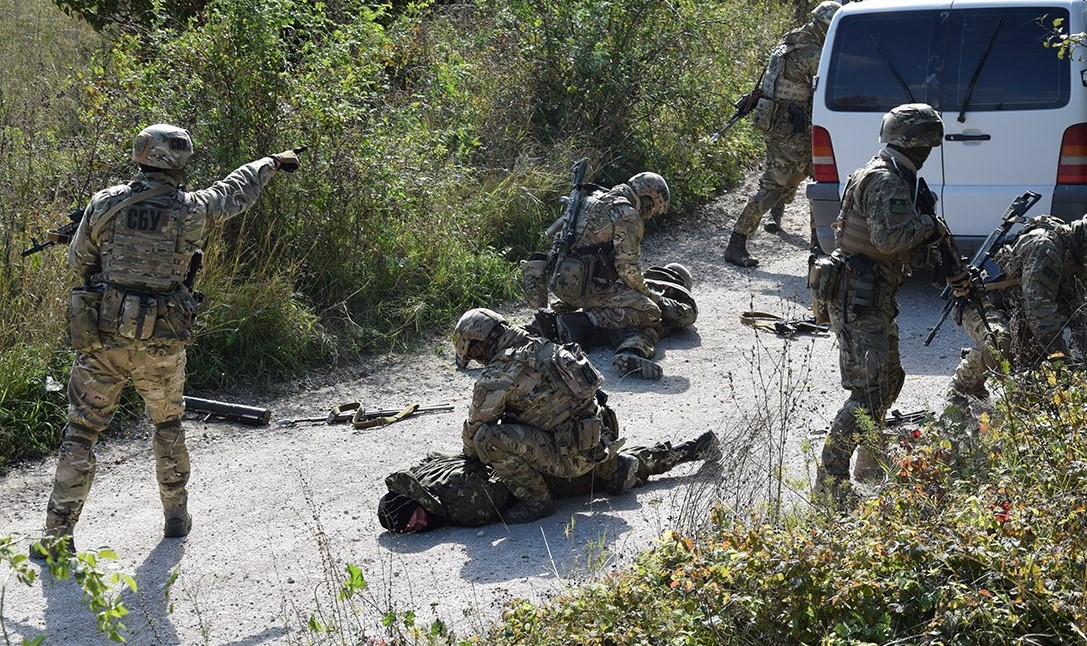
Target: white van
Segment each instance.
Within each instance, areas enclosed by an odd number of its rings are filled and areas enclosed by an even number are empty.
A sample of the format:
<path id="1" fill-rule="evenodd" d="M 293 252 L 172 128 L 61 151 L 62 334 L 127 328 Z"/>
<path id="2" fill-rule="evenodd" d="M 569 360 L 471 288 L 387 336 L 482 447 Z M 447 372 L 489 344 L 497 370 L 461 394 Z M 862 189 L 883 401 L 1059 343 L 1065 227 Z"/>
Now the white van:
<path id="1" fill-rule="evenodd" d="M 1075 33 L 1087 30 L 1087 0 L 866 0 L 845 5 L 830 25 L 814 86 L 813 133 L 814 182 L 806 187 L 821 247 L 828 252 L 835 247 L 831 225 L 839 213 L 841 192 L 850 173 L 863 166 L 879 150 L 878 133 L 883 114 L 900 103 L 928 102 L 941 113 L 945 127 L 945 140 L 930 156 L 919 173 L 938 196 L 938 209 L 964 249 L 974 249 L 996 226 L 1010 202 L 1028 189 L 1044 196 L 1033 214 L 1048 213 L 1070 220 L 1087 214 L 1087 53 L 1081 49 L 1060 60 L 1055 49 L 1043 47 L 1057 19 L 1066 32 Z"/>

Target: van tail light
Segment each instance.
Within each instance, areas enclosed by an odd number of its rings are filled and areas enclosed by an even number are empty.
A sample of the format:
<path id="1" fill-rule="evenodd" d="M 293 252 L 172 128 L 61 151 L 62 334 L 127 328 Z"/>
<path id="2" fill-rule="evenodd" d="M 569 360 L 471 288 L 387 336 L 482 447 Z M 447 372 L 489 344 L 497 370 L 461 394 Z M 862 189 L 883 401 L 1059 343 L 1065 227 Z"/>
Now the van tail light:
<path id="1" fill-rule="evenodd" d="M 1087 184 L 1087 122 L 1071 126 L 1065 131 L 1060 151 L 1056 185 L 1076 184 Z"/>
<path id="2" fill-rule="evenodd" d="M 814 179 L 818 182 L 828 182 L 839 183 L 839 178 L 831 140 L 829 133 L 825 128 L 815 125 L 812 129 L 812 158 Z"/>

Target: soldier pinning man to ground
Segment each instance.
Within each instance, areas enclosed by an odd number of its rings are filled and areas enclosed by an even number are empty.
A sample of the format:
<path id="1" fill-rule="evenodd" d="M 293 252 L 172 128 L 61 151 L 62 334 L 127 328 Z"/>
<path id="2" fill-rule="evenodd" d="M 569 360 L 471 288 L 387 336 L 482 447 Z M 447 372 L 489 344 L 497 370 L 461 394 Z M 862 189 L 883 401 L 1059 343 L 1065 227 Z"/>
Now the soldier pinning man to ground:
<path id="1" fill-rule="evenodd" d="M 642 272 L 640 261 L 645 222 L 654 216 L 666 212 L 670 202 L 670 192 L 665 179 L 656 173 L 642 172 L 610 189 L 589 185 L 591 191 L 580 198 L 570 242 L 553 252 L 550 288 L 559 302 L 555 303 L 557 336 L 564 342 L 577 342 L 588 349 L 597 333 L 617 338 L 618 347 L 613 357 L 612 366 L 623 373 L 649 379 L 660 379 L 661 367 L 651 359 L 662 324 L 662 309 L 668 310 L 672 321 L 691 321 L 689 307 L 678 304 L 651 288 Z M 690 279 L 686 268 L 678 266 L 670 269 Z"/>
<path id="2" fill-rule="evenodd" d="M 813 90 L 812 77 L 817 73 L 821 52 L 832 17 L 841 6 L 838 2 L 824 1 L 815 8 L 808 23 L 785 34 L 772 50 L 757 90 L 761 95 L 754 110 L 754 124 L 763 131 L 766 149 L 763 171 L 757 192 L 750 198 L 735 222 L 724 257 L 727 262 L 743 267 L 755 267 L 759 263 L 747 251 L 747 241 L 755 232 L 763 215 L 770 214 L 762 223 L 767 232 L 779 232 L 785 205 L 791 202 L 800 183 L 812 173 L 811 123 Z M 819 248 L 813 229 L 811 236 L 813 250 Z"/>
<path id="3" fill-rule="evenodd" d="M 553 497 L 545 477 L 575 478 L 591 472 L 610 494 L 621 495 L 635 485 L 639 463 L 635 457 L 617 453 L 622 444 L 615 414 L 606 404 L 607 397 L 600 389 L 604 379 L 577 344 L 559 344 L 528 333 L 492 310 L 481 308 L 466 312 L 454 327 L 453 340 L 458 367 L 465 368 L 473 359 L 485 366 L 476 383 L 462 433 L 464 455 L 490 466 L 495 477 L 511 491 L 517 502 L 502 514 L 507 523 L 527 523 L 554 513 Z"/>
<path id="4" fill-rule="evenodd" d="M 165 516 L 164 535 L 170 538 L 187 536 L 193 523 L 186 502 L 190 465 L 182 423 L 186 352 L 198 306 L 191 286 L 190 268 L 213 224 L 238 215 L 250 207 L 278 169 L 291 173 L 300 166 L 296 151 L 290 150 L 245 164 L 205 190 L 185 191 L 185 167 L 194 150 L 188 131 L 165 123 L 144 128 L 135 138 L 132 155 L 140 169 L 134 181 L 99 191 L 88 203 L 69 250 L 69 268 L 83 286 L 72 291 L 70 330 L 75 357 L 68 386 L 69 413 L 45 521 L 45 540 L 31 545 L 31 556 L 39 560 L 55 554 L 60 546 L 74 550 L 73 532 L 91 488 L 95 470 L 94 445 L 115 414 L 123 386 L 130 380 L 145 402 L 145 410 L 154 425 L 153 446 L 160 497 Z"/>
<path id="5" fill-rule="evenodd" d="M 883 117 L 879 141 L 886 145 L 866 166 L 850 175 L 844 191 L 841 212 L 835 225 L 837 248 L 833 257 L 842 258 L 831 292 L 817 295 L 828 303 L 831 325 L 839 343 L 841 382 L 850 395 L 833 421 L 822 451 L 814 492 L 830 496 L 840 504 L 847 505 L 853 500 L 849 469 L 851 456 L 865 435 L 858 414 L 879 422 L 899 395 L 905 376 L 900 361 L 896 295 L 911 269 L 929 265 L 928 246 L 938 244 L 948 233 L 946 225 L 934 215 L 934 199 L 917 174 L 933 148 L 941 144 L 944 126 L 938 113 L 927 104 L 904 104 L 893 109 Z"/>

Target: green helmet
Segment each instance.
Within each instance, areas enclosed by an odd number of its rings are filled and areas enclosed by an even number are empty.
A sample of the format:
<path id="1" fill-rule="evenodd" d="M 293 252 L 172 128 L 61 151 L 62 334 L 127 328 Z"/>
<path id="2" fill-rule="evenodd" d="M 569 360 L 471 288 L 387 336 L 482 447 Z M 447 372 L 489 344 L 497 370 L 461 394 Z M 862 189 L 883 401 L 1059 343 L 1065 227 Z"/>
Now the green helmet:
<path id="1" fill-rule="evenodd" d="M 813 9 L 811 13 L 812 18 L 812 22 L 821 24 L 825 26 L 829 26 L 833 16 L 838 10 L 842 8 L 842 4 L 832 0 L 823 1 Z"/>
<path id="2" fill-rule="evenodd" d="M 897 106 L 883 116 L 880 131 L 880 142 L 906 148 L 936 147 L 941 145 L 944 132 L 942 119 L 931 105 L 920 103 L 912 103 Z"/>
<path id="3" fill-rule="evenodd" d="M 655 215 L 663 213 L 668 209 L 670 198 L 670 191 L 664 178 L 658 174 L 650 172 L 643 172 L 635 175 L 626 182 L 639 198 L 639 210 L 644 218 L 650 218 Z"/>
<path id="4" fill-rule="evenodd" d="M 497 336 L 496 331 L 506 324 L 506 319 L 496 312 L 485 308 L 477 308 L 465 312 L 456 324 L 452 337 L 452 341 L 456 355 L 456 365 L 460 368 L 465 368 L 473 358 L 469 356 L 469 351 L 473 342 L 482 342 L 493 340 Z"/>
<path id="5" fill-rule="evenodd" d="M 192 141 L 188 131 L 169 124 L 156 124 L 144 128 L 136 137 L 133 145 L 132 156 L 135 161 L 144 166 L 167 170 L 182 170 L 193 153 Z"/>

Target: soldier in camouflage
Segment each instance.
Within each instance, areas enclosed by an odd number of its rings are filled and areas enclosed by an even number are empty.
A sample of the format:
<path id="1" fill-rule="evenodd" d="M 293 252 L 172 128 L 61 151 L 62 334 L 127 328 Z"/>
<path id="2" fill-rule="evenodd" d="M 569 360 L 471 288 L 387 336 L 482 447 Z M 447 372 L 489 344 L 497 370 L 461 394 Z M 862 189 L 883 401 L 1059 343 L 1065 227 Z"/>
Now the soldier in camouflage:
<path id="1" fill-rule="evenodd" d="M 145 410 L 155 427 L 153 442 L 157 480 L 165 517 L 164 536 L 181 538 L 190 532 L 192 520 L 187 508 L 187 482 L 191 471 L 182 423 L 186 352 L 198 303 L 191 289 L 190 266 L 214 223 L 234 217 L 250 207 L 278 169 L 291 173 L 300 165 L 294 150 L 247 163 L 207 189 L 189 192 L 184 189 L 185 167 L 194 149 L 188 131 L 161 123 L 144 128 L 135 138 L 132 155 L 141 169 L 134 181 L 102 190 L 91 198 L 69 250 L 69 268 L 82 286 L 72 291 L 69 329 L 76 354 L 68 385 L 69 413 L 45 520 L 45 541 L 32 545 L 31 556 L 42 560 L 62 544 L 73 550 L 72 534 L 90 490 L 95 470 L 94 445 L 114 416 L 123 386 L 130 380 L 145 402 Z"/>
<path id="2" fill-rule="evenodd" d="M 600 388 L 604 379 L 576 344 L 559 345 L 510 324 L 493 310 L 479 308 L 464 313 L 452 333 L 458 367 L 465 368 L 472 359 L 486 366 L 476 383 L 462 435 L 465 454 L 491 466 L 496 477 L 509 488 L 518 502 L 503 515 L 507 522 L 528 522 L 553 513 L 552 496 L 543 475 L 572 479 L 594 470 L 612 494 L 622 494 L 634 484 L 638 461 L 618 455 L 618 423 Z"/>
<path id="3" fill-rule="evenodd" d="M 1069 344 L 1082 358 L 1087 356 L 1087 322 L 1084 311 L 1087 293 L 1087 215 L 1068 224 L 1050 216 L 1039 216 L 1030 220 L 1011 245 L 1004 248 L 997 259 L 1006 276 L 1015 285 L 1004 290 L 1010 313 L 1012 334 L 1012 347 L 1018 367 L 1031 366 L 1053 354 L 1069 355 Z M 1069 341 L 1065 340 L 1064 331 L 1069 330 Z"/>
<path id="4" fill-rule="evenodd" d="M 899 394 L 905 378 L 899 357 L 896 294 L 911 268 L 928 264 L 929 247 L 949 235 L 945 225 L 926 209 L 918 210 L 918 205 L 932 199 L 922 195 L 917 173 L 933 148 L 940 145 L 943 134 L 943 122 L 933 108 L 925 104 L 908 104 L 896 107 L 883 117 L 879 139 L 886 146 L 863 168 L 850 175 L 843 194 L 842 209 L 835 226 L 837 248 L 834 256 L 845 258 L 835 295 L 828 300 L 831 325 L 839 342 L 841 382 L 850 395 L 834 419 L 823 448 L 816 483 L 816 493 L 825 492 L 842 504 L 853 496 L 849 476 L 850 458 L 864 435 L 858 414 L 881 421 Z"/>
<path id="5" fill-rule="evenodd" d="M 674 303 L 662 303 L 662 295 L 651 289 L 642 273 L 640 260 L 645 221 L 668 210 L 671 193 L 664 178 L 656 173 L 642 172 L 609 190 L 597 187 L 582 198 L 572 243 L 568 252 L 553 259 L 554 269 L 550 278 L 550 289 L 558 300 L 554 307 L 560 313 L 557 323 L 563 341 L 580 343 L 588 347 L 596 330 L 622 338 L 659 336 L 659 329 L 662 325 L 662 307 L 670 307 Z M 661 369 L 640 346 L 656 346 L 655 339 L 647 343 L 621 344 L 613 358 L 613 366 L 619 371 L 650 379 L 660 379 Z"/>
<path id="6" fill-rule="evenodd" d="M 981 296 L 984 312 L 963 292 L 956 295 L 959 299 L 954 307 L 953 314 L 955 322 L 963 327 L 975 344 L 973 348 L 964 348 L 960 362 L 956 368 L 947 391 L 947 402 L 964 410 L 969 409 L 975 401 L 983 402 L 989 398 L 986 382 L 989 376 L 1000 376 L 1003 372 L 1003 361 L 1012 359 L 1009 322 L 1006 315 L 983 292 Z"/>
<path id="7" fill-rule="evenodd" d="M 811 123 L 813 90 L 812 79 L 817 73 L 822 48 L 832 17 L 841 6 L 838 2 L 824 1 L 813 10 L 811 20 L 801 27 L 788 32 L 771 52 L 761 79 L 761 97 L 753 113 L 753 120 L 756 126 L 763 130 L 766 149 L 765 161 L 757 192 L 750 198 L 735 223 L 724 257 L 727 262 L 743 267 L 756 267 L 759 261 L 751 256 L 746 247 L 748 238 L 754 234 L 763 215 L 770 211 L 769 217 L 764 221 L 764 228 L 769 232 L 779 231 L 785 204 L 791 202 L 800 183 L 812 173 Z M 818 247 L 812 230 L 813 250 Z"/>
<path id="8" fill-rule="evenodd" d="M 378 503 L 378 517 L 382 527 L 396 533 L 425 531 L 446 525 L 472 527 L 503 521 L 503 512 L 515 504 L 515 496 L 494 474 L 491 468 L 475 459 L 462 455 L 446 455 L 432 452 L 417 466 L 388 475 L 385 480 L 388 492 Z M 620 454 L 637 460 L 635 487 L 644 485 L 651 476 L 664 474 L 679 464 L 696 461 L 712 461 L 721 458 L 719 443 L 715 434 L 708 430 L 696 438 L 673 446 L 668 441 L 648 446 L 623 448 Z M 574 497 L 607 490 L 608 482 L 602 481 L 595 469 L 575 478 L 562 478 L 542 474 L 554 498 Z"/>

